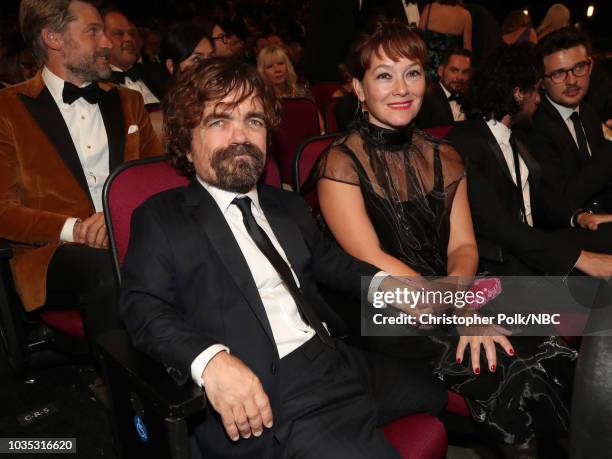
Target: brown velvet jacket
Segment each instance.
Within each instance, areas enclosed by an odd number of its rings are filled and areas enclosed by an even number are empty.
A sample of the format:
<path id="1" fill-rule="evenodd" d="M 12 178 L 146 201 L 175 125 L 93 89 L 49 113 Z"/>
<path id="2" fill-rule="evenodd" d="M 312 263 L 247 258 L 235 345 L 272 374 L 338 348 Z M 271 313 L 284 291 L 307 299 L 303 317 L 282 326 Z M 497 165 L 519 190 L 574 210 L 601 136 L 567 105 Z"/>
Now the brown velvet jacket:
<path id="1" fill-rule="evenodd" d="M 17 289 L 26 310 L 30 311 L 44 305 L 46 297 L 46 274 L 49 263 L 60 242 L 61 229 L 68 217 L 86 218 L 95 211 L 80 162 L 67 127 L 57 106 L 45 85 L 40 71 L 34 78 L 0 91 L 0 237 L 10 241 L 14 252 L 11 266 Z M 104 92 L 99 104 L 109 140 L 109 165 L 111 171 L 122 162 L 162 154 L 162 147 L 152 128 L 140 94 L 134 91 L 110 84 L 99 83 Z M 138 125 L 137 131 L 127 134 L 130 125 Z"/>

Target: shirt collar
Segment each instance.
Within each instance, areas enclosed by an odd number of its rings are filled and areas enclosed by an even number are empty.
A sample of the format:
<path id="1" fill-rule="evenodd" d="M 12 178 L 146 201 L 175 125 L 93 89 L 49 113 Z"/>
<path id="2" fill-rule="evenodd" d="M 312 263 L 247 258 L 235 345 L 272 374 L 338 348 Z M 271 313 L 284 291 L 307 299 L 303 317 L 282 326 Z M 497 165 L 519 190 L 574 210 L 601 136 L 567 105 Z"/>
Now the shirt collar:
<path id="1" fill-rule="evenodd" d="M 262 212 L 259 201 L 257 188 L 255 187 L 245 194 L 227 191 L 214 186 L 204 181 L 200 177 L 196 176 L 199 183 L 209 192 L 224 215 L 225 215 L 235 198 L 238 197 L 248 196 L 251 200 L 257 212 Z"/>
<path id="2" fill-rule="evenodd" d="M 559 113 L 565 121 L 569 120 L 572 114 L 575 112 L 579 113 L 579 105 L 575 108 L 571 108 L 563 106 L 559 104 L 554 101 L 546 94 L 546 96 L 548 100 Z"/>
<path id="3" fill-rule="evenodd" d="M 512 133 L 511 129 L 501 122 L 493 119 L 491 119 L 486 121 L 486 123 L 498 143 L 500 144 L 511 145 L 509 140 Z"/>
<path id="4" fill-rule="evenodd" d="M 451 96 L 451 92 L 447 90 L 445 86 L 440 82 L 439 83 L 439 84 L 443 90 L 447 99 Z"/>
<path id="5" fill-rule="evenodd" d="M 57 104 L 63 103 L 63 91 L 65 82 L 66 81 L 56 75 L 44 65 L 42 72 L 42 77 L 46 87 L 47 87 L 53 98 Z M 80 86 L 83 87 L 87 86 L 91 84 L 91 82 L 87 82 Z"/>

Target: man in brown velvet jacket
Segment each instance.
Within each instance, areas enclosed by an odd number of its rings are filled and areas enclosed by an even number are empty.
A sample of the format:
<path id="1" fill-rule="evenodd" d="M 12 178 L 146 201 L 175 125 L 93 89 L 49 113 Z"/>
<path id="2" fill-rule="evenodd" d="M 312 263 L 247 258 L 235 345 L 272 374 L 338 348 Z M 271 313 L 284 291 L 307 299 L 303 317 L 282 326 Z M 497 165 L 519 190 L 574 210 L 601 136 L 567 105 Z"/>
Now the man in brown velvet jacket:
<path id="1" fill-rule="evenodd" d="M 107 59 L 111 45 L 104 32 L 103 23 L 97 10 L 88 3 L 76 0 L 22 0 L 20 12 L 20 26 L 24 38 L 45 66 L 34 78 L 0 92 L 0 237 L 11 241 L 15 255 L 12 261 L 12 269 L 18 292 L 27 311 L 66 303 L 67 299 L 79 302 L 85 318 L 86 331 L 90 340 L 105 329 L 115 325 L 116 288 L 102 207 L 102 187 L 110 172 L 122 162 L 161 154 L 161 145 L 153 131 L 141 97 L 137 92 L 96 81 L 109 77 L 111 72 Z"/>

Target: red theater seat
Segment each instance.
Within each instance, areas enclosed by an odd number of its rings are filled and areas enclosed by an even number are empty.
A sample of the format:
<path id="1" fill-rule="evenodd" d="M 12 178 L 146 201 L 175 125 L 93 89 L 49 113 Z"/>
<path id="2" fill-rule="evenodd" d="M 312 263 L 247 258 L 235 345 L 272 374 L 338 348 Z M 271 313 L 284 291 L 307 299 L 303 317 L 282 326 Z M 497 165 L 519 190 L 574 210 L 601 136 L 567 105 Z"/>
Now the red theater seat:
<path id="1" fill-rule="evenodd" d="M 447 436 L 446 431 L 442 423 L 436 418 L 427 414 L 422 413 L 401 418 L 387 425 L 382 429 L 384 434 L 387 439 L 400 454 L 403 459 L 436 459 L 445 457 L 447 450 Z"/>

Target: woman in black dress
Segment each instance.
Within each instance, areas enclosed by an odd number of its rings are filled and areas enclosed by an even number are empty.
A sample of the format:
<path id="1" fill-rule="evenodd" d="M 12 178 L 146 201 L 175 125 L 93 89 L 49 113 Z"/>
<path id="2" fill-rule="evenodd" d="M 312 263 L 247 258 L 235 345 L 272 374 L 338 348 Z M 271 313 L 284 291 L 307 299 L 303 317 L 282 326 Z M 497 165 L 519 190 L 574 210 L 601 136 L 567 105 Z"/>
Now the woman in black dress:
<path id="1" fill-rule="evenodd" d="M 383 20 L 374 24 L 370 32 L 361 36 L 353 47 L 351 57 L 354 91 L 363 106 L 347 135 L 336 142 L 321 158 L 314 171 L 321 210 L 329 230 L 346 251 L 394 276 L 452 276 L 471 277 L 476 273 L 478 258 L 467 195 L 465 171 L 461 158 L 453 148 L 415 128 L 412 122 L 419 111 L 425 90 L 425 72 L 426 46 L 417 34 L 399 22 Z M 406 358 L 422 358 L 432 365 L 433 375 L 465 397 L 473 418 L 489 437 L 504 447 L 509 456 L 535 454 L 536 438 L 564 435 L 568 426 L 567 393 L 568 374 L 577 353 L 556 338 L 522 338 L 512 343 L 504 336 L 483 329 L 480 336 L 370 337 L 366 342 L 371 349 Z M 467 346 L 471 351 L 464 356 Z"/>

